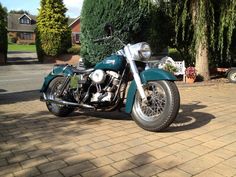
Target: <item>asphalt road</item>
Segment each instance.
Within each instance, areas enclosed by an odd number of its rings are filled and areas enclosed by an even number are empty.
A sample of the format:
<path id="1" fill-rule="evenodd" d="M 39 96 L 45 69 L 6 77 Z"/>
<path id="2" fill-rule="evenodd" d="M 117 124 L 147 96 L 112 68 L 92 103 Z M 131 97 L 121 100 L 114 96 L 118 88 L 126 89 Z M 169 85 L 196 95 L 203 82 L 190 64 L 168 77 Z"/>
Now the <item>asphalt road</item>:
<path id="1" fill-rule="evenodd" d="M 37 55 L 36 53 L 28 52 L 10 51 L 12 52 L 8 52 L 8 59 L 7 61 L 8 65 L 2 66 L 0 66 L 0 94 L 5 94 L 10 93 L 21 92 L 39 90 L 43 82 L 44 77 L 46 76 L 51 69 L 53 65 L 51 64 L 39 64 L 38 62 Z"/>
<path id="2" fill-rule="evenodd" d="M 45 77 L 49 73 L 53 66 L 53 64 L 39 64 L 37 61 L 36 54 L 34 53 L 10 52 L 12 53 L 8 53 L 8 65 L 0 66 L 0 104 L 4 104 L 13 103 L 16 101 L 24 101 L 27 99 L 39 99 L 39 95 L 40 95 L 39 91 L 43 83 Z"/>
<path id="3" fill-rule="evenodd" d="M 21 65 L 17 64 L 19 65 L 14 65 L 0 66 L 0 105 L 3 104 L 9 104 L 20 101 L 25 101 L 33 99 L 39 99 L 40 95 L 39 91 L 43 83 L 44 78 L 50 71 L 52 67 L 52 65 L 46 64 L 48 65 L 40 64 L 29 64 Z"/>
<path id="4" fill-rule="evenodd" d="M 44 77 L 49 73 L 53 65 L 49 64 L 45 64 L 47 65 L 41 64 L 27 64 L 25 65 L 14 65 L 0 66 L 0 94 L 16 92 L 30 91 L 33 90 L 39 90 L 43 82 Z"/>

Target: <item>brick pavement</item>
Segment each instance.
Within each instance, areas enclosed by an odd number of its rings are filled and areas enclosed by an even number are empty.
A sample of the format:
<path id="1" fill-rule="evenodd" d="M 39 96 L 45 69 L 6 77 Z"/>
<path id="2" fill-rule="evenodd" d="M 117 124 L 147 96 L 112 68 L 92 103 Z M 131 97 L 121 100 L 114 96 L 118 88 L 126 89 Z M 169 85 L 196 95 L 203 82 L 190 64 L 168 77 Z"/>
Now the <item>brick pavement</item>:
<path id="1" fill-rule="evenodd" d="M 98 177 L 105 176 L 126 177 L 149 176 L 156 177 L 179 176 L 183 177 L 194 176 L 198 177 L 205 176 L 215 177 L 222 176 L 236 176 L 236 98 L 235 89 L 236 85 L 227 83 L 210 86 L 192 87 L 180 87 L 181 99 L 181 108 L 178 118 L 167 131 L 159 133 L 148 132 L 141 129 L 131 120 L 129 116 L 123 113 L 89 113 L 85 114 L 77 112 L 67 118 L 57 118 L 50 114 L 43 103 L 36 100 L 30 100 L 21 101 L 16 99 L 15 103 L 11 101 L 9 104 L 0 104 L 0 176 L 12 177 L 25 176 L 29 176 L 68 177 L 72 176 L 79 177 Z"/>

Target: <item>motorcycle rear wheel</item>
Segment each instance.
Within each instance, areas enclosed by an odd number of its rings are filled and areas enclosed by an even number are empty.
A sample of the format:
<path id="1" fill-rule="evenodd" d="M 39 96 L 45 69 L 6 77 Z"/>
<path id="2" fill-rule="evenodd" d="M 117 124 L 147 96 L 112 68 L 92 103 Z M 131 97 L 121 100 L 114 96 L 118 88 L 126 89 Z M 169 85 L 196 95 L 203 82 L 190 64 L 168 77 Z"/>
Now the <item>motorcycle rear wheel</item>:
<path id="1" fill-rule="evenodd" d="M 133 106 L 131 115 L 135 122 L 142 128 L 149 131 L 155 131 L 153 132 L 161 131 L 168 127 L 175 119 L 178 113 L 180 105 L 180 98 L 178 89 L 175 84 L 174 82 L 168 81 L 149 81 L 144 88 L 148 101 L 148 104 L 143 104 L 140 95 L 138 91 L 136 92 L 134 104 Z"/>
<path id="2" fill-rule="evenodd" d="M 60 117 L 64 117 L 68 115 L 74 111 L 75 109 L 75 107 L 70 106 L 66 105 L 58 104 L 50 102 L 47 101 L 46 104 L 47 107 L 50 112 L 55 115 Z M 46 94 L 47 98 L 54 99 L 56 98 L 56 93 L 58 89 L 59 89 L 62 84 L 64 80 L 64 78 L 62 77 L 55 77 L 57 78 L 53 79 L 49 85 L 48 90 L 47 88 Z"/>

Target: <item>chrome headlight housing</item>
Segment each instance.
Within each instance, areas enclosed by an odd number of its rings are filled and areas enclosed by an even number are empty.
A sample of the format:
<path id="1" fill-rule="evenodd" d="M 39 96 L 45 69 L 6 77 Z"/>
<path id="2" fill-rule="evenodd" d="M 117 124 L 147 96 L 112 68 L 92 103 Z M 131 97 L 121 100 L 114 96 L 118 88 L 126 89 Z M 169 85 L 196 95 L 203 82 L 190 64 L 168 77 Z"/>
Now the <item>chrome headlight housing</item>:
<path id="1" fill-rule="evenodd" d="M 106 75 L 104 71 L 100 69 L 98 69 L 96 70 L 89 75 L 90 78 L 94 83 L 99 84 L 103 83 L 105 81 L 106 77 Z"/>
<path id="2" fill-rule="evenodd" d="M 146 60 L 150 59 L 151 55 L 151 49 L 149 44 L 145 42 L 143 42 L 135 44 L 130 47 L 132 55 L 133 55 L 133 59 L 139 61 Z"/>

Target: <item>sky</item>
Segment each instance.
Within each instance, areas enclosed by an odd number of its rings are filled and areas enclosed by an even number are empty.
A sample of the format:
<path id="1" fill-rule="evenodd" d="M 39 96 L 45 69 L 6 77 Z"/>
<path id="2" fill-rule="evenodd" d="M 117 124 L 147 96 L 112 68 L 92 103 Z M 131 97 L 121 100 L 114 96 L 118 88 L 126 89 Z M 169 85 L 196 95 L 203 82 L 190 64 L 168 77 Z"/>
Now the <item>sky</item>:
<path id="1" fill-rule="evenodd" d="M 38 9 L 40 5 L 40 0 L 0 0 L 0 3 L 5 7 L 9 10 L 7 11 L 14 10 L 24 10 L 28 11 L 33 15 L 37 15 L 38 13 Z M 81 11 L 83 2 L 83 0 L 63 0 L 65 4 L 65 5 L 68 10 L 66 15 L 72 18 L 76 18 L 76 17 L 80 16 Z"/>

